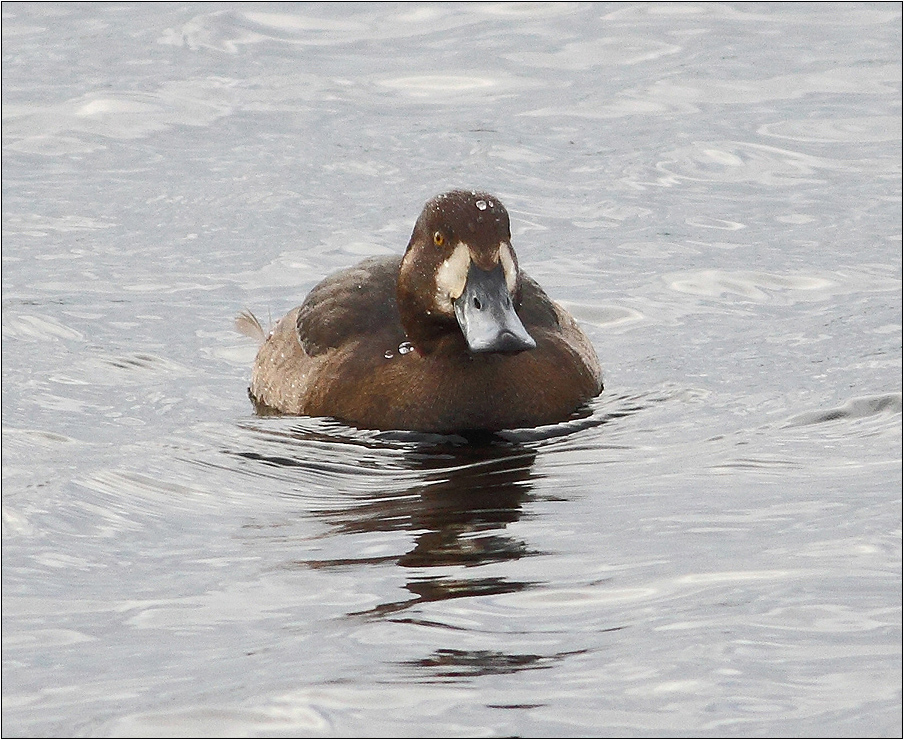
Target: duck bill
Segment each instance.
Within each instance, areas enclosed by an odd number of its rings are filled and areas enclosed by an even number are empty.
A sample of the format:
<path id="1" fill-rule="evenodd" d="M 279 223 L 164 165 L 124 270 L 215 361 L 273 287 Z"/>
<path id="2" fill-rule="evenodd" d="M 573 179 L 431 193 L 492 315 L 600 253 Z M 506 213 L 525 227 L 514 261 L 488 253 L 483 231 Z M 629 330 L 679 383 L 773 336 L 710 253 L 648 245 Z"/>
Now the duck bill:
<path id="1" fill-rule="evenodd" d="M 527 331 L 516 312 L 507 286 L 502 265 L 498 264 L 490 271 L 483 270 L 471 261 L 464 289 L 460 297 L 453 302 L 456 317 L 470 352 L 475 353 L 486 353 L 491 352 L 512 353 L 535 349 L 536 342 Z"/>

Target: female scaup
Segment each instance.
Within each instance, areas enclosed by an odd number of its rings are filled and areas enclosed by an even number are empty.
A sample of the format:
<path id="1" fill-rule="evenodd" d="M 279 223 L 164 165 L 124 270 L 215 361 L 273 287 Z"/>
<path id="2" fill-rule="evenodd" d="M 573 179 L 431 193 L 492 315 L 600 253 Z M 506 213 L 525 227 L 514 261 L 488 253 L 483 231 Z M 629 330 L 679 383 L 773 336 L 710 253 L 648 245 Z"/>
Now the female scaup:
<path id="1" fill-rule="evenodd" d="M 600 393 L 603 387 L 599 362 L 591 342 L 564 308 L 551 301 L 539 285 L 519 269 L 511 241 L 508 212 L 496 197 L 483 192 L 451 191 L 429 200 L 419 217 L 404 256 L 371 258 L 322 280 L 304 301 L 277 323 L 258 350 L 249 393 L 259 406 L 288 414 L 333 417 L 360 428 L 446 432 L 533 427 L 567 420 L 580 406 Z M 264 334 L 251 314 L 243 314 L 236 325 L 246 333 Z"/>

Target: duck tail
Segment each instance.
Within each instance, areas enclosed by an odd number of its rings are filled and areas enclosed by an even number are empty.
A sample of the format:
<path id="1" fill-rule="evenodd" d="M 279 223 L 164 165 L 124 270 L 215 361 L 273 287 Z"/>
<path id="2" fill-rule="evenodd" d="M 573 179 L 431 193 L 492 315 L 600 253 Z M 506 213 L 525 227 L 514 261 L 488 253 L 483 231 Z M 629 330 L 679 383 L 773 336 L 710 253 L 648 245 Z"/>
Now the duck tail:
<path id="1" fill-rule="evenodd" d="M 261 344 L 266 340 L 267 335 L 260 322 L 254 314 L 250 310 L 245 309 L 235 318 L 234 327 L 239 333 L 257 341 Z"/>

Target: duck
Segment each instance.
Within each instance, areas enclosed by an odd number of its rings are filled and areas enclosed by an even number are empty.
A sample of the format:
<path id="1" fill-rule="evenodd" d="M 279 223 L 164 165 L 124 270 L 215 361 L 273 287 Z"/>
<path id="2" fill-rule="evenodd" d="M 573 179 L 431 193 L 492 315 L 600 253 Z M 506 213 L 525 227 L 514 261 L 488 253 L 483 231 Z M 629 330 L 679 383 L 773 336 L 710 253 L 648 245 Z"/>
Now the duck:
<path id="1" fill-rule="evenodd" d="M 604 390 L 600 363 L 593 345 L 572 316 L 520 268 L 512 244 L 509 214 L 500 200 L 486 191 L 455 190 L 432 197 L 424 206 L 403 256 L 375 256 L 325 278 L 312 289 L 302 304 L 287 313 L 266 333 L 251 312 L 241 314 L 235 328 L 260 340 L 248 393 L 258 412 L 332 418 L 359 429 L 396 430 L 433 433 L 488 432 L 556 424 L 587 413 L 586 405 Z"/>

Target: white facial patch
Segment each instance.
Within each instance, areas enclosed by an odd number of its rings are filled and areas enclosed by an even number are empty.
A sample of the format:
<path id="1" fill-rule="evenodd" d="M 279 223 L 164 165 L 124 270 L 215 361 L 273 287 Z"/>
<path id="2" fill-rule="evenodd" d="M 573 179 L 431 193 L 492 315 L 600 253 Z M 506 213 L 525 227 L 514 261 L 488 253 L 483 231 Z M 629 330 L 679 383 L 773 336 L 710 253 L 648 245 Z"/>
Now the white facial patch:
<path id="1" fill-rule="evenodd" d="M 499 249 L 499 259 L 502 265 L 508 291 L 513 294 L 517 285 L 517 268 L 514 259 L 511 247 L 507 242 L 501 242 Z"/>
<path id="2" fill-rule="evenodd" d="M 466 244 L 458 242 L 449 258 L 442 262 L 437 270 L 436 279 L 437 288 L 436 297 L 436 304 L 443 313 L 450 313 L 454 311 L 453 302 L 461 296 L 464 291 L 471 262 L 470 252 Z M 517 268 L 511 246 L 506 242 L 500 242 L 496 260 L 501 263 L 508 290 L 513 294 L 517 285 Z"/>
<path id="3" fill-rule="evenodd" d="M 436 282 L 437 288 L 436 301 L 439 308 L 446 313 L 450 313 L 454 311 L 452 302 L 461 296 L 464 290 L 470 265 L 470 256 L 468 246 L 459 241 L 450 256 L 440 264 L 436 274 Z"/>

